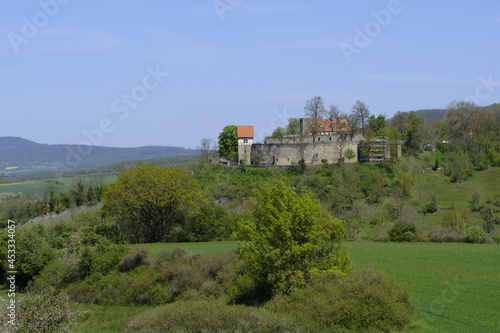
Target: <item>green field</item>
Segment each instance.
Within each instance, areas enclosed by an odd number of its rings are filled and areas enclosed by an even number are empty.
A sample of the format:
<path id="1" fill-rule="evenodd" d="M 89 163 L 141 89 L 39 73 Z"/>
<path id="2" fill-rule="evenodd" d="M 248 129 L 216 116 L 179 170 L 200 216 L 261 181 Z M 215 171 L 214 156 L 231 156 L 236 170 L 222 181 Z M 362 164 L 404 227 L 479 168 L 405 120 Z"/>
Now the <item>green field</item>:
<path id="1" fill-rule="evenodd" d="M 410 289 L 419 306 L 419 310 L 412 324 L 410 332 L 498 332 L 500 325 L 500 298 L 498 294 L 500 279 L 500 247 L 496 245 L 488 245 L 444 243 L 392 243 L 348 242 L 347 246 L 355 268 L 370 266 L 385 272 Z M 149 248 L 152 254 L 178 246 L 192 251 L 205 254 L 228 250 L 238 247 L 238 242 L 203 243 L 153 244 L 137 245 Z"/>
<path id="2" fill-rule="evenodd" d="M 50 187 L 55 186 L 58 192 L 67 191 L 71 187 L 75 180 L 75 178 L 55 178 L 51 179 L 45 179 L 18 183 L 8 184 L 0 184 L 0 193 L 12 193 L 16 194 L 20 192 L 26 195 L 43 195 L 46 190 Z M 109 184 L 113 182 L 117 179 L 117 175 L 111 175 L 107 176 L 103 176 L 103 180 L 104 184 Z M 99 179 L 98 177 L 95 179 Z"/>

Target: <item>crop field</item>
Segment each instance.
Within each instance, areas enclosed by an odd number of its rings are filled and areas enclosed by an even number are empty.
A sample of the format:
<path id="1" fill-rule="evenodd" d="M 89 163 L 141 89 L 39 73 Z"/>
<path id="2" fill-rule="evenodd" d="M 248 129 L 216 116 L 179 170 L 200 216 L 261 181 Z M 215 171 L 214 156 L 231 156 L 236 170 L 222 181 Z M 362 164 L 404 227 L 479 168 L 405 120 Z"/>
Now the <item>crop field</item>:
<path id="1" fill-rule="evenodd" d="M 392 276 L 399 282 L 408 288 L 419 305 L 419 310 L 412 324 L 410 332 L 497 332 L 500 325 L 500 295 L 498 294 L 500 278 L 500 247 L 496 245 L 488 245 L 453 243 L 392 243 L 350 242 L 346 246 L 352 258 L 354 269 L 370 266 L 383 271 Z M 238 242 L 206 243 L 146 244 L 141 246 L 148 248 L 153 255 L 161 250 L 170 249 L 177 246 L 192 251 L 206 254 L 229 250 L 238 247 Z"/>

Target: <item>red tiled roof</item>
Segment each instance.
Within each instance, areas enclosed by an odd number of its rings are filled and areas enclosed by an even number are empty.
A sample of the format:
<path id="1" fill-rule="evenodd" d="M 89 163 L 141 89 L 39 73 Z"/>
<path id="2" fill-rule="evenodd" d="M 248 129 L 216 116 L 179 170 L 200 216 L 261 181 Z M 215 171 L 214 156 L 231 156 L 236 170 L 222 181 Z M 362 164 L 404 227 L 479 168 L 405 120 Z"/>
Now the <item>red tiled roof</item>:
<path id="1" fill-rule="evenodd" d="M 237 132 L 238 138 L 253 138 L 254 136 L 254 126 L 238 126 L 237 128 Z"/>
<path id="2" fill-rule="evenodd" d="M 342 119 L 339 119 L 339 124 L 337 124 L 337 119 L 331 119 L 333 120 L 327 119 L 311 119 L 311 123 L 315 121 L 318 125 L 317 132 L 331 132 L 348 131 L 350 130 L 348 122 L 348 120 L 344 118 L 340 118 Z"/>

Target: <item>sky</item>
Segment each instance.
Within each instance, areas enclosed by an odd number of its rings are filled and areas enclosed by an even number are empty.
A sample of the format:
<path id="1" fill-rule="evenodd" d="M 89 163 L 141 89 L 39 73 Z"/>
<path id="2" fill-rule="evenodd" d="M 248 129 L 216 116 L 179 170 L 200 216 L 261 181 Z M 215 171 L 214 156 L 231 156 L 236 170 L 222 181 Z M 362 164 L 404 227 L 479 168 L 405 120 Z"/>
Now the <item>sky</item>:
<path id="1" fill-rule="evenodd" d="M 166 145 L 196 148 L 204 137 L 215 140 L 225 125 L 254 125 L 258 142 L 279 126 L 285 126 L 289 117 L 303 117 L 305 104 L 312 96 L 322 96 L 327 107 L 332 103 L 348 114 L 356 100 L 366 102 L 372 114 L 390 117 L 396 112 L 432 108 L 444 108 L 454 100 L 470 100 L 482 106 L 500 102 L 500 2 L 496 0 L 461 1 L 401 0 L 315 0 L 309 1 L 287 0 L 107 0 L 33 0 L 14 1 L 0 0 L 0 136 L 16 136 L 47 144 L 89 144 L 118 147 L 135 147 L 149 145 Z"/>

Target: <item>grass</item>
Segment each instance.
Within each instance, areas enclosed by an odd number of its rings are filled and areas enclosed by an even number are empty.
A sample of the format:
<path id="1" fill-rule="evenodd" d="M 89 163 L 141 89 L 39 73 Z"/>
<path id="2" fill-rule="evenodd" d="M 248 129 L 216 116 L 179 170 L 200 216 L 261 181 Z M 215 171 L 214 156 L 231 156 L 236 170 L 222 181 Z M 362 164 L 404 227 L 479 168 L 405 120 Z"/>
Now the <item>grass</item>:
<path id="1" fill-rule="evenodd" d="M 421 243 L 349 243 L 348 247 L 355 267 L 360 268 L 370 266 L 383 271 L 394 277 L 401 283 L 409 288 L 420 306 L 418 313 L 413 322 L 412 332 L 496 332 L 500 326 L 500 299 L 497 294 L 500 277 L 500 248 L 496 245 Z"/>
<path id="2" fill-rule="evenodd" d="M 497 294 L 500 277 L 500 247 L 496 245 L 487 245 L 455 243 L 392 243 L 348 242 L 347 246 L 355 268 L 361 268 L 370 266 L 385 272 L 410 289 L 419 306 L 419 310 L 409 332 L 495 332 L 500 326 L 500 299 Z M 148 248 L 153 255 L 163 250 L 179 247 L 205 254 L 231 250 L 238 246 L 238 242 L 212 242 L 203 243 L 150 244 L 136 245 Z"/>
<path id="3" fill-rule="evenodd" d="M 81 317 L 77 324 L 71 328 L 72 332 L 77 333 L 93 333 L 97 331 L 104 333 L 121 332 L 125 331 L 130 320 L 137 315 L 142 312 L 154 307 L 151 306 L 116 306 L 84 305 L 80 304 L 76 307 L 80 310 L 86 311 L 85 315 Z"/>

